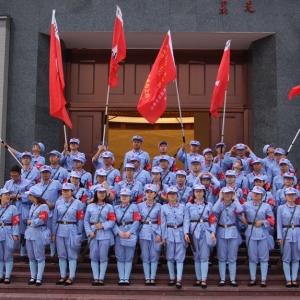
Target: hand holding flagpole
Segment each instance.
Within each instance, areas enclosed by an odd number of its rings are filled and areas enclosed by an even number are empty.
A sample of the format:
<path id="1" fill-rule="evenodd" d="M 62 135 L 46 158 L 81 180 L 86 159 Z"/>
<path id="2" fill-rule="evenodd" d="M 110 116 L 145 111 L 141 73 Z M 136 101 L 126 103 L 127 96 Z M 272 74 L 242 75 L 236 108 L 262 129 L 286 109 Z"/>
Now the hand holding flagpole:
<path id="1" fill-rule="evenodd" d="M 4 146 L 13 157 L 17 162 L 20 166 L 22 169 L 23 167 L 23 166 L 19 160 L 18 159 L 9 148 L 6 143 L 1 139 L 0 138 L 0 142 L 3 144 L 5 144 L 7 145 L 4 145 Z"/>

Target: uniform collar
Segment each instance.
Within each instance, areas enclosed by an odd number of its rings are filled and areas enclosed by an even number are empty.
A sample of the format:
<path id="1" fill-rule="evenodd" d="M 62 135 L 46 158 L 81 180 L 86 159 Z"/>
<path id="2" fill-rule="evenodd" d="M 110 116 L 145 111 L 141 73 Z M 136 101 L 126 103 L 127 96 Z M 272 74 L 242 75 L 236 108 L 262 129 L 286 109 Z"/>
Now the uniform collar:
<path id="1" fill-rule="evenodd" d="M 32 170 L 32 168 L 28 167 L 30 168 L 26 169 L 22 168 L 22 171 L 25 172 Z"/>
<path id="2" fill-rule="evenodd" d="M 75 200 L 72 198 L 69 200 L 67 200 L 63 198 L 65 204 L 66 203 L 70 203 L 69 202 L 71 203 Z"/>
<path id="3" fill-rule="evenodd" d="M 0 204 L 0 209 L 5 208 L 6 208 L 10 205 L 7 203 L 6 205 L 2 206 Z"/>
<path id="4" fill-rule="evenodd" d="M 124 205 L 120 204 L 120 207 L 128 207 L 129 205 L 129 203 L 127 203 Z"/>
<path id="5" fill-rule="evenodd" d="M 176 184 L 176 188 L 179 190 L 183 191 L 185 188 L 184 184 L 182 188 L 181 188 L 177 185 Z"/>
<path id="6" fill-rule="evenodd" d="M 106 203 L 103 201 L 102 204 L 97 203 L 99 202 L 95 203 L 97 207 L 98 206 L 105 206 Z"/>
<path id="7" fill-rule="evenodd" d="M 295 207 L 295 203 L 293 206 L 291 206 L 287 203 L 286 202 L 286 206 L 290 208 L 294 208 Z"/>
<path id="8" fill-rule="evenodd" d="M 142 152 L 141 148 L 140 150 L 134 150 L 133 148 L 132 152 L 135 153 L 140 153 L 138 154 L 142 153 Z"/>
<path id="9" fill-rule="evenodd" d="M 204 200 L 203 200 L 199 203 L 195 198 L 194 204 L 197 205 L 204 205 Z"/>
<path id="10" fill-rule="evenodd" d="M 153 206 L 155 202 L 154 201 L 152 205 L 150 205 L 147 200 L 146 203 L 147 208 L 148 207 L 152 207 Z"/>
<path id="11" fill-rule="evenodd" d="M 49 183 L 46 183 L 42 181 L 42 185 L 47 185 L 51 183 L 52 182 L 51 178 L 48 182 Z"/>
<path id="12" fill-rule="evenodd" d="M 168 203 L 169 207 L 177 207 L 178 208 L 180 204 L 178 203 L 177 203 L 174 205 L 173 206 L 170 202 Z"/>
<path id="13" fill-rule="evenodd" d="M 127 181 L 127 178 L 125 181 L 126 185 L 129 184 L 135 185 L 133 184 L 135 184 L 135 180 L 134 179 L 130 182 Z"/>

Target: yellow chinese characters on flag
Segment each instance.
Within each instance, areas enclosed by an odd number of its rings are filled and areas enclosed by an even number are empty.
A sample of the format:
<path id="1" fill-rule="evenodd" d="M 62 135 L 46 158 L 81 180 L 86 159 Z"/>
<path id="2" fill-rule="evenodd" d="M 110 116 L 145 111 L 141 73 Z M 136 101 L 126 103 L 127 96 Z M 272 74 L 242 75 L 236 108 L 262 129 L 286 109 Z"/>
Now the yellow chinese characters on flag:
<path id="1" fill-rule="evenodd" d="M 165 39 L 157 57 L 148 77 L 144 86 L 141 96 L 139 100 L 137 109 L 142 116 L 153 125 L 161 115 L 162 115 L 166 108 L 167 99 L 166 90 L 166 85 L 171 81 L 176 80 L 176 69 L 173 55 L 173 51 L 170 30 Z"/>

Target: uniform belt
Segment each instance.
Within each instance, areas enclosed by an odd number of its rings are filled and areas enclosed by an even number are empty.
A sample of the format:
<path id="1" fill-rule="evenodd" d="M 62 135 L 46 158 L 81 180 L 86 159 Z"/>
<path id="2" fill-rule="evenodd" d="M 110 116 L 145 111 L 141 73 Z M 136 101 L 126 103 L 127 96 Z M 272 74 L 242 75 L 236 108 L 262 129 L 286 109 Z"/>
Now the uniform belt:
<path id="1" fill-rule="evenodd" d="M 100 225 L 99 221 L 98 223 L 96 222 L 91 222 L 90 225 L 95 225 L 99 223 Z"/>
<path id="2" fill-rule="evenodd" d="M 147 222 L 142 223 L 144 224 L 150 225 L 154 224 L 158 224 L 158 222 L 156 221 L 151 221 Z"/>
<path id="3" fill-rule="evenodd" d="M 191 220 L 189 221 L 193 223 L 197 223 L 200 222 L 198 223 L 208 222 L 208 220 L 205 220 L 202 219 L 198 220 Z"/>
<path id="4" fill-rule="evenodd" d="M 234 224 L 228 224 L 226 225 L 218 225 L 219 228 L 228 228 L 236 225 Z"/>
<path id="5" fill-rule="evenodd" d="M 73 222 L 61 221 L 57 221 L 57 224 L 77 224 L 77 222 Z"/>
<path id="6" fill-rule="evenodd" d="M 167 225 L 167 228 L 172 228 L 176 229 L 181 227 L 184 225 L 182 224 L 178 225 Z"/>
<path id="7" fill-rule="evenodd" d="M 283 225 L 283 228 L 293 228 L 291 229 L 296 228 L 300 227 L 300 225 Z"/>
<path id="8" fill-rule="evenodd" d="M 12 223 L 0 223 L 0 225 L 1 227 L 6 226 L 12 226 Z"/>
<path id="9" fill-rule="evenodd" d="M 118 226 L 123 226 L 131 224 L 133 224 L 133 222 L 120 222 L 122 223 L 117 223 Z"/>

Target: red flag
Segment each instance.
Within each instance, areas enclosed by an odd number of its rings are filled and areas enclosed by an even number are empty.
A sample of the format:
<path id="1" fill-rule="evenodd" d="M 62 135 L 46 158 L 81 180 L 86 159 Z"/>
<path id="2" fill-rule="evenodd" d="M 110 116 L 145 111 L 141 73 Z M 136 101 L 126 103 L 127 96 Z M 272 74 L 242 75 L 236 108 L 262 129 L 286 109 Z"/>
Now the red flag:
<path id="1" fill-rule="evenodd" d="M 72 129 L 72 124 L 69 117 L 65 107 L 66 101 L 64 97 L 64 89 L 65 85 L 63 72 L 61 50 L 60 41 L 58 33 L 58 29 L 55 17 L 55 10 L 53 10 L 52 13 L 51 31 L 50 38 L 50 49 L 49 72 L 49 88 L 50 110 L 50 115 L 59 119 L 60 119 Z"/>
<path id="2" fill-rule="evenodd" d="M 124 34 L 123 22 L 122 13 L 119 7 L 117 6 L 115 23 L 114 30 L 112 47 L 110 65 L 110 71 L 108 85 L 111 87 L 116 87 L 118 84 L 118 79 L 117 72 L 120 67 L 118 63 L 122 61 L 126 56 L 126 46 Z"/>
<path id="3" fill-rule="evenodd" d="M 157 57 L 148 77 L 144 86 L 138 105 L 137 109 L 142 116 L 152 124 L 154 124 L 158 118 L 162 115 L 166 108 L 166 85 L 171 81 L 176 79 L 176 69 L 173 55 L 173 51 L 170 30 L 165 39 Z"/>
<path id="4" fill-rule="evenodd" d="M 294 96 L 295 98 L 295 96 L 300 94 L 300 84 L 299 86 L 293 87 L 290 91 L 288 97 L 289 102 Z"/>
<path id="5" fill-rule="evenodd" d="M 222 107 L 223 101 L 224 101 L 225 91 L 226 91 L 229 80 L 230 60 L 230 40 L 228 40 L 226 44 L 221 62 L 219 68 L 212 97 L 210 111 L 212 115 L 216 118 L 218 118 L 218 108 Z"/>

